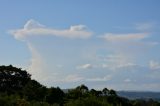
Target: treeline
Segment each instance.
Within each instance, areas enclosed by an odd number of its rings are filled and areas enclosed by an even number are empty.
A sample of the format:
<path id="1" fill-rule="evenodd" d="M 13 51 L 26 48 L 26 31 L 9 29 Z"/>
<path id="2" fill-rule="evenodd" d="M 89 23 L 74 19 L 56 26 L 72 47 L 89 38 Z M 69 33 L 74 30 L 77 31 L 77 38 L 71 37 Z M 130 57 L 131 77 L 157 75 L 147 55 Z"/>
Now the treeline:
<path id="1" fill-rule="evenodd" d="M 77 86 L 76 88 L 68 90 L 68 91 L 64 93 L 59 87 L 54 87 L 48 88 L 42 85 L 38 82 L 34 80 L 31 79 L 31 75 L 24 70 L 20 68 L 13 67 L 12 65 L 8 66 L 0 66 L 0 106 L 160 106 L 160 103 L 151 99 L 147 101 L 141 100 L 128 100 L 127 98 L 119 97 L 114 90 L 105 88 L 102 90 L 88 89 L 88 87 L 84 85 Z"/>

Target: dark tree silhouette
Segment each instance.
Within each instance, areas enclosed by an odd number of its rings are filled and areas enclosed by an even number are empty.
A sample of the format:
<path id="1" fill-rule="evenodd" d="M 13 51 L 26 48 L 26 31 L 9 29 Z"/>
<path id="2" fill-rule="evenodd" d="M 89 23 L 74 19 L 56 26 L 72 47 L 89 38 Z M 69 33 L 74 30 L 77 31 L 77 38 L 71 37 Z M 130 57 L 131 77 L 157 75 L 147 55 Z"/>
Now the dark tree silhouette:
<path id="1" fill-rule="evenodd" d="M 78 90 L 82 92 L 83 93 L 89 92 L 88 91 L 88 87 L 83 84 L 75 88 Z"/>
<path id="2" fill-rule="evenodd" d="M 23 88 L 25 85 L 30 79 L 30 76 L 32 75 L 28 74 L 25 70 L 23 70 L 20 68 L 12 67 L 14 66 L 11 65 L 7 66 L 0 66 L 0 91 L 2 92 L 6 91 L 6 92 L 18 90 Z"/>
<path id="3" fill-rule="evenodd" d="M 109 89 L 109 95 L 112 96 L 117 96 L 116 91 L 115 92 L 112 88 L 110 91 Z"/>
<path id="4" fill-rule="evenodd" d="M 98 95 L 96 90 L 95 89 L 91 89 L 90 92 L 90 93 L 92 96 L 96 96 L 97 98 Z"/>
<path id="5" fill-rule="evenodd" d="M 53 103 L 57 103 L 62 104 L 63 102 L 64 95 L 65 95 L 63 91 L 58 87 L 56 88 L 52 87 L 47 90 L 49 91 L 48 94 L 45 99 L 46 99 L 47 102 L 51 104 Z"/>
<path id="6" fill-rule="evenodd" d="M 42 85 L 38 82 L 35 80 L 30 80 L 23 89 L 23 93 L 27 99 L 28 100 L 30 100 L 43 101 L 45 96 L 47 92 L 47 88 L 46 87 Z"/>
<path id="7" fill-rule="evenodd" d="M 106 96 L 109 95 L 109 89 L 105 88 L 102 90 L 103 94 L 104 95 Z"/>

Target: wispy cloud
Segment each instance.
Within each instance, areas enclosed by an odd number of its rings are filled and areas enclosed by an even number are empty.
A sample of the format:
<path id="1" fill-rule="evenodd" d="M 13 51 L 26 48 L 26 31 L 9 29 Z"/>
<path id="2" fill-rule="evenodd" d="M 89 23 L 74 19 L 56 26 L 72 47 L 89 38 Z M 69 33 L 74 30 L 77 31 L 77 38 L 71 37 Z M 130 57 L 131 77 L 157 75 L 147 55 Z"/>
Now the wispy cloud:
<path id="1" fill-rule="evenodd" d="M 91 64 L 82 64 L 84 65 L 80 65 L 75 68 L 79 69 L 89 69 L 93 68 L 93 65 Z"/>
<path id="2" fill-rule="evenodd" d="M 127 83 L 128 83 L 132 82 L 132 80 L 128 78 L 123 81 Z"/>
<path id="3" fill-rule="evenodd" d="M 11 33 L 16 39 L 23 40 L 27 37 L 30 36 L 56 36 L 68 38 L 80 38 L 84 39 L 89 38 L 92 34 L 92 32 L 87 30 L 87 27 L 84 25 L 78 25 L 72 26 L 68 29 L 58 29 L 50 28 L 46 27 L 38 22 L 31 19 L 32 20 L 27 21 L 27 22 L 22 29 L 10 30 L 9 33 Z"/>
<path id="4" fill-rule="evenodd" d="M 103 63 L 102 66 L 102 68 L 104 68 L 112 70 L 119 70 L 123 68 L 127 68 L 129 69 L 131 68 L 140 66 L 141 65 L 137 65 L 137 61 L 140 57 L 141 56 L 148 51 L 153 47 L 158 44 L 157 42 L 149 41 L 147 40 L 151 37 L 150 33 L 142 32 L 144 33 L 107 33 L 100 37 L 101 38 L 105 40 L 106 44 L 106 45 L 105 49 L 109 51 L 111 53 L 106 54 L 102 54 L 101 59 Z"/>
<path id="5" fill-rule="evenodd" d="M 112 76 L 111 75 L 107 75 L 103 77 L 99 77 L 91 78 L 86 79 L 86 81 L 92 82 L 103 81 L 108 81 L 112 79 Z"/>
<path id="6" fill-rule="evenodd" d="M 65 82 L 75 82 L 82 81 L 84 78 L 78 75 L 74 74 L 75 75 L 69 75 L 62 81 Z"/>
<path id="7" fill-rule="evenodd" d="M 148 33 L 133 33 L 121 34 L 111 33 L 107 33 L 103 35 L 102 38 L 104 38 L 106 41 L 111 42 L 123 42 L 136 41 L 141 40 L 148 37 Z"/>
<path id="8" fill-rule="evenodd" d="M 62 78 L 62 76 L 56 77 L 58 76 L 52 77 L 48 80 L 53 80 L 53 82 L 58 83 L 70 83 L 82 81 L 85 79 L 83 77 L 77 74 L 69 74 L 71 75 L 67 75 Z"/>
<path id="9" fill-rule="evenodd" d="M 123 68 L 128 68 L 135 67 L 136 65 L 135 61 L 133 60 L 135 59 L 126 54 L 125 56 L 125 53 L 121 53 L 115 52 L 111 54 L 106 54 L 105 56 L 101 57 L 99 57 L 100 62 L 101 60 L 101 65 L 98 65 L 99 68 L 111 70 L 117 71 L 122 69 Z"/>
<path id="10" fill-rule="evenodd" d="M 151 60 L 149 64 L 151 70 L 160 70 L 160 63 L 156 61 L 152 60 Z"/>
<path id="11" fill-rule="evenodd" d="M 135 29 L 141 31 L 148 31 L 152 30 L 155 25 L 155 23 L 151 22 L 153 23 L 149 22 L 151 23 L 147 22 L 145 23 L 136 23 L 135 25 Z"/>

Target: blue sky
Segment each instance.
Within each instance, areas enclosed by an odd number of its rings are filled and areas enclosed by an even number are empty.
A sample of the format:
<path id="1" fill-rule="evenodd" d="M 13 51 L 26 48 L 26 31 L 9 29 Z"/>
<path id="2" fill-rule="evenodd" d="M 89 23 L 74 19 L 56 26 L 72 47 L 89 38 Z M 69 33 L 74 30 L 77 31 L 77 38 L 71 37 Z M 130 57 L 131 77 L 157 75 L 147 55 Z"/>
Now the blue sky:
<path id="1" fill-rule="evenodd" d="M 32 74 L 32 77 L 48 87 L 53 86 L 59 86 L 62 88 L 71 88 L 85 83 L 90 88 L 101 89 L 105 87 L 112 88 L 116 90 L 160 91 L 160 54 L 160 13 L 159 15 L 160 7 L 160 0 L 125 0 L 121 1 L 109 0 L 96 0 L 92 1 L 80 0 L 34 0 L 16 0 L 12 1 L 6 0 L 4 1 L 0 1 L 0 62 L 1 65 L 7 65 L 11 64 L 18 67 L 25 69 Z"/>

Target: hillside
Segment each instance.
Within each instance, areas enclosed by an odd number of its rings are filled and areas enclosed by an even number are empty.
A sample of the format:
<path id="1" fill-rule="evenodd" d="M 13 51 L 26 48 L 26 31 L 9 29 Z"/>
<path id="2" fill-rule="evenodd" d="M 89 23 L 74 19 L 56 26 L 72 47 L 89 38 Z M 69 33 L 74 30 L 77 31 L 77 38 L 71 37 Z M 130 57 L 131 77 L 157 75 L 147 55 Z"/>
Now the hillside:
<path id="1" fill-rule="evenodd" d="M 151 99 L 156 100 L 160 100 L 160 92 L 151 92 L 147 91 L 149 92 L 145 91 L 146 92 L 142 91 L 141 92 L 139 91 L 117 91 L 117 94 L 120 96 L 130 99 L 145 99 L 146 100 Z"/>

